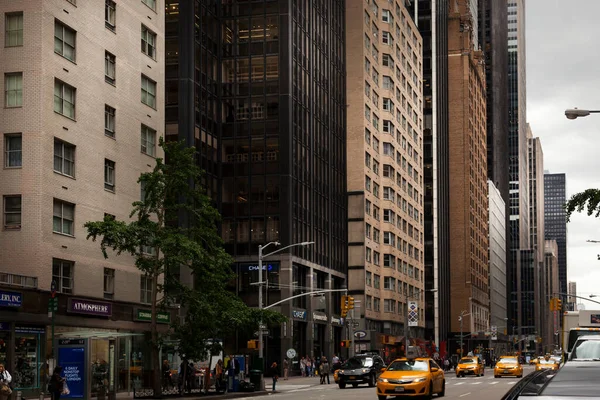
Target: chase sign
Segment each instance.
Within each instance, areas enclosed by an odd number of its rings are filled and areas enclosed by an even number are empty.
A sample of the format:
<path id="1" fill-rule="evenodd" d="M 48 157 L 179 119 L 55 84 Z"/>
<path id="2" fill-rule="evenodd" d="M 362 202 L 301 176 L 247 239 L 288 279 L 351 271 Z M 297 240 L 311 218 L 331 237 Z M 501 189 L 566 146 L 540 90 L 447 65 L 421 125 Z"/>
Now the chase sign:
<path id="1" fill-rule="evenodd" d="M 0 291 L 0 307 L 20 307 L 22 304 L 22 293 L 4 291 Z"/>

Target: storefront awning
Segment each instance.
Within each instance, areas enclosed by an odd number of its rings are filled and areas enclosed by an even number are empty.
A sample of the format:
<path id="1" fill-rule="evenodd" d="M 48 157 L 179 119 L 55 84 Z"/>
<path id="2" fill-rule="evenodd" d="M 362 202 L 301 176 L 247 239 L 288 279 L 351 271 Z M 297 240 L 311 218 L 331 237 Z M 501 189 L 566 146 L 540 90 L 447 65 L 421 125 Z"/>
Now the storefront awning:
<path id="1" fill-rule="evenodd" d="M 62 332 L 56 334 L 57 337 L 66 338 L 113 338 L 122 337 L 141 336 L 145 335 L 143 333 L 123 332 L 112 332 L 100 331 L 86 330 L 82 330 L 82 331 Z"/>

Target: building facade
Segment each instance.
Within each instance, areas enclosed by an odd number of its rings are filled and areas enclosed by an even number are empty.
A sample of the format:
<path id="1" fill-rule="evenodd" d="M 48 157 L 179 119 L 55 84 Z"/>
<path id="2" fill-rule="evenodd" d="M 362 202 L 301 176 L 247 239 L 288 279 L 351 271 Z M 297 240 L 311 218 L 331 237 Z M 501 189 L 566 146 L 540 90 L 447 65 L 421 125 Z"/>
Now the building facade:
<path id="1" fill-rule="evenodd" d="M 450 272 L 449 243 L 449 217 L 448 92 L 448 20 L 449 4 L 448 0 L 419 0 L 412 2 L 405 2 L 409 12 L 418 23 L 418 27 L 423 39 L 423 89 L 424 103 L 423 107 L 424 121 L 423 137 L 424 149 L 424 210 L 425 288 L 438 290 L 425 292 L 426 327 L 425 336 L 442 355 L 447 351 L 447 340 L 450 329 Z"/>
<path id="2" fill-rule="evenodd" d="M 473 40 L 474 28 L 473 21 L 478 18 L 469 1 L 458 1 L 451 10 L 449 20 L 449 97 L 450 211 L 450 234 L 451 300 L 452 332 L 460 332 L 458 316 L 462 313 L 468 313 L 463 319 L 463 332 L 480 332 L 489 330 L 489 311 L 488 214 L 486 91 L 483 53 L 475 48 Z"/>
<path id="3" fill-rule="evenodd" d="M 559 273 L 559 252 L 557 240 L 545 240 L 545 285 L 544 292 L 550 294 L 556 293 L 560 290 Z M 562 323 L 559 311 L 550 311 L 548 308 L 547 317 L 547 322 L 545 329 L 542 333 L 543 336 L 542 341 L 546 347 L 545 352 L 560 348 L 560 328 Z"/>
<path id="4" fill-rule="evenodd" d="M 105 260 L 98 244 L 86 239 L 85 223 L 111 215 L 120 220 L 128 220 L 132 202 L 140 200 L 141 189 L 137 181 L 141 173 L 151 171 L 160 150 L 157 145 L 164 128 L 164 106 L 162 77 L 164 72 L 164 6 L 153 0 L 133 2 L 96 1 L 27 0 L 0 3 L 0 24 L 4 45 L 0 49 L 4 106 L 0 111 L 4 167 L 0 172 L 0 191 L 3 207 L 3 228 L 0 233 L 0 291 L 16 301 L 0 303 L 0 358 L 14 378 L 15 387 L 29 397 L 47 389 L 39 367 L 58 353 L 53 345 L 48 311 L 54 308 L 55 338 L 77 338 L 90 341 L 90 360 L 105 360 L 91 365 L 90 396 L 100 392 L 131 391 L 135 369 L 141 379 L 151 368 L 146 337 L 151 288 L 130 257 L 111 254 Z M 56 307 L 48 307 L 53 281 L 58 299 Z M 94 378 L 105 372 L 111 383 Z"/>
<path id="5" fill-rule="evenodd" d="M 282 247 L 303 242 L 315 242 L 307 246 L 297 246 L 266 259 L 263 269 L 267 283 L 265 305 L 316 289 L 340 289 L 346 286 L 347 250 L 345 11 L 344 2 L 296 1 L 168 1 L 166 5 L 167 89 L 166 136 L 184 140 L 198 149 L 198 161 L 206 173 L 206 185 L 222 215 L 222 235 L 226 249 L 235 259 L 234 267 L 238 277 L 234 290 L 249 306 L 258 306 L 258 246 L 277 241 Z M 281 327 L 271 327 L 265 342 L 265 359 L 282 360 L 288 348 L 294 348 L 299 355 L 331 357 L 339 348 L 343 330 L 339 316 L 341 292 L 326 296 L 326 302 L 312 304 L 311 297 L 300 297 L 277 307 L 290 320 Z M 248 337 L 239 336 L 237 343 L 225 343 L 227 351 L 252 353 L 247 348 Z M 279 248 L 272 244 L 263 252 L 267 254 Z"/>
<path id="6" fill-rule="evenodd" d="M 558 247 L 558 257 L 560 290 L 557 292 L 566 293 L 568 289 L 567 284 L 568 280 L 567 271 L 567 234 L 566 211 L 563 207 L 567 200 L 566 193 L 566 175 L 563 173 L 553 174 L 546 172 L 544 175 L 545 221 L 545 240 L 556 240 Z"/>
<path id="7" fill-rule="evenodd" d="M 505 329 L 508 316 L 506 290 L 507 286 L 506 277 L 506 248 L 507 244 L 506 239 L 506 209 L 504 201 L 500 192 L 491 180 L 488 180 L 489 223 L 489 281 L 490 303 L 490 325 L 495 326 L 500 330 Z"/>
<path id="8" fill-rule="evenodd" d="M 528 301 L 524 301 L 524 308 L 528 313 L 532 313 L 534 332 L 538 332 L 537 337 L 541 337 L 540 333 L 547 324 L 545 317 L 548 313 L 549 302 L 544 289 L 544 257 L 545 252 L 544 237 L 544 183 L 543 166 L 544 164 L 542 147 L 540 139 L 532 136 L 530 127 L 528 123 L 528 148 L 529 160 L 528 164 L 529 172 L 529 200 L 530 210 L 529 214 L 530 224 L 530 243 L 535 256 L 535 261 L 533 274 L 534 280 L 533 289 L 533 293 L 529 294 L 522 294 L 525 298 L 533 295 L 534 303 L 533 308 L 525 306 Z"/>
<path id="9" fill-rule="evenodd" d="M 346 2 L 347 44 L 347 80 L 354 83 L 348 87 L 348 159 L 365 161 L 348 163 L 348 228 L 349 235 L 348 272 L 349 291 L 362 301 L 361 315 L 366 331 L 399 337 L 403 336 L 408 301 L 415 301 L 421 310 L 415 320 L 409 323 L 413 326 L 411 336 L 422 338 L 425 319 L 423 310 L 425 277 L 424 266 L 423 231 L 423 124 L 422 40 L 416 25 L 402 2 L 381 3 L 381 8 L 373 1 L 363 2 Z"/>

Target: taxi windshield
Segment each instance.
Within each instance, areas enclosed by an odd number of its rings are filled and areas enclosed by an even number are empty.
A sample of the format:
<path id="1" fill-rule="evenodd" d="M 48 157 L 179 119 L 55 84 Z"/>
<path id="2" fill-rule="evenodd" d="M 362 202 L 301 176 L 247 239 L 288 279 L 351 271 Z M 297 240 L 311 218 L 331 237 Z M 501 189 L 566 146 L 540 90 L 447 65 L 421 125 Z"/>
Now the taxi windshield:
<path id="1" fill-rule="evenodd" d="M 517 359 L 515 358 L 501 358 L 499 362 L 505 364 L 517 364 Z"/>
<path id="2" fill-rule="evenodd" d="M 543 359 L 539 359 L 539 363 L 542 364 L 555 364 L 555 361 L 552 359 L 548 359 L 548 360 L 541 358 Z"/>
<path id="3" fill-rule="evenodd" d="M 459 363 L 464 364 L 475 363 L 475 360 L 471 358 L 462 358 Z"/>
<path id="4" fill-rule="evenodd" d="M 387 371 L 428 371 L 428 367 L 429 365 L 427 361 L 417 360 L 403 360 L 399 361 L 395 361 L 391 363 L 387 369 Z"/>

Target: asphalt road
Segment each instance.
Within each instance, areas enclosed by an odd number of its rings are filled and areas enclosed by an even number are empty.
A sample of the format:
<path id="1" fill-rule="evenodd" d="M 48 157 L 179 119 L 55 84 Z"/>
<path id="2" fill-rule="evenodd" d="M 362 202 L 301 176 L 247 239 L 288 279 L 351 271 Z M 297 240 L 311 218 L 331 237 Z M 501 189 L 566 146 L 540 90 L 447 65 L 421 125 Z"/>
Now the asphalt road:
<path id="1" fill-rule="evenodd" d="M 342 390 L 332 383 L 328 385 L 320 385 L 317 378 L 299 378 L 286 381 L 280 380 L 277 385 L 277 393 L 261 396 L 242 398 L 248 400 L 269 398 L 275 400 L 279 399 L 284 400 L 371 400 L 377 400 L 375 389 L 362 385 L 356 388 L 348 387 Z M 474 377 L 456 378 L 453 372 L 446 374 L 446 394 L 445 399 L 476 400 L 499 400 L 520 379 L 510 377 L 494 378 L 492 369 L 487 369 L 484 377 Z M 527 366 L 524 369 L 524 376 L 533 371 L 533 367 Z M 270 379 L 265 381 L 270 384 Z"/>

